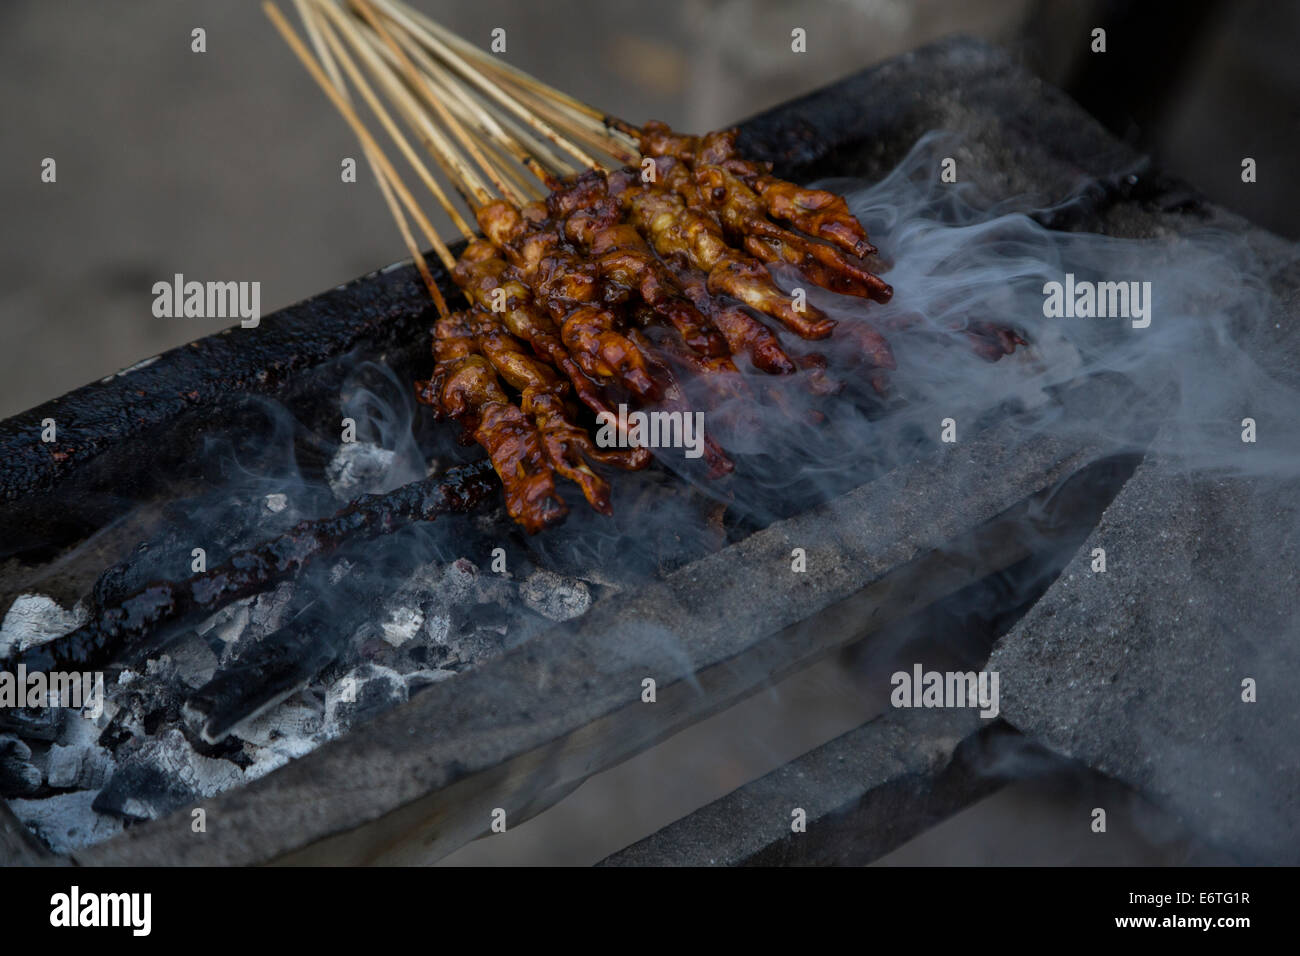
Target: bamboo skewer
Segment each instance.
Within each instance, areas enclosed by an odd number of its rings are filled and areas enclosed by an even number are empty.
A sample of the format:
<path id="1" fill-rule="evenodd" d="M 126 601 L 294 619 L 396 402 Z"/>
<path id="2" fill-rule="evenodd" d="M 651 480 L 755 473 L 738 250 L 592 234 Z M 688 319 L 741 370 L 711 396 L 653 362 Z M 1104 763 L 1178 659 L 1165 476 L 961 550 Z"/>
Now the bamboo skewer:
<path id="1" fill-rule="evenodd" d="M 463 161 L 442 133 L 432 124 L 393 74 L 385 68 L 373 49 L 360 35 L 354 23 L 350 21 L 332 4 L 318 0 L 309 0 L 326 13 L 398 106 L 422 143 L 455 186 L 460 181 L 449 170 L 463 168 Z M 394 132 L 395 126 L 389 132 L 430 189 L 457 229 L 467 238 L 473 238 L 474 230 L 450 201 L 445 193 L 410 149 L 400 132 Z M 355 83 L 365 92 L 370 89 L 350 58 L 344 52 L 341 57 Z M 464 180 L 470 190 L 484 190 L 484 184 L 470 170 Z M 469 203 L 465 188 L 460 188 L 461 195 Z"/>
<path id="2" fill-rule="evenodd" d="M 421 99 L 435 111 L 441 123 L 453 133 L 475 162 L 486 172 L 499 192 L 504 195 L 508 193 L 508 187 L 494 176 L 494 170 L 472 138 L 467 135 L 459 122 L 439 99 L 429 93 L 425 84 L 421 83 L 419 72 L 380 20 L 366 0 L 351 0 L 353 8 L 359 11 L 371 27 L 398 57 L 407 81 L 421 95 Z M 493 199 L 485 189 L 477 189 L 474 194 L 480 206 Z"/>
<path id="3" fill-rule="evenodd" d="M 416 267 L 442 316 L 448 315 L 445 302 L 423 254 L 410 231 L 409 223 L 401 208 L 392 186 L 369 145 L 363 143 L 364 152 L 373 171 L 385 202 Z M 318 14 L 312 13 L 306 5 L 306 0 L 294 1 L 318 57 L 339 93 L 350 101 L 349 95 L 322 31 L 322 24 L 317 21 Z"/>
<path id="4" fill-rule="evenodd" d="M 389 0 L 369 0 L 384 9 L 389 16 L 404 25 L 411 33 L 427 43 L 432 42 L 459 51 L 463 58 L 469 58 L 498 72 L 506 73 L 515 85 L 526 88 L 535 87 L 544 92 L 548 98 L 565 104 L 573 111 L 583 114 L 600 123 L 604 123 L 606 116 L 602 112 L 553 87 L 548 86 L 529 74 L 485 52 L 417 10 Z"/>
<path id="5" fill-rule="evenodd" d="M 387 178 L 387 183 L 398 195 L 429 238 L 430 242 L 448 269 L 454 268 L 455 260 L 419 207 L 374 139 L 344 96 L 335 87 L 322 68 L 271 0 L 264 0 L 263 10 L 292 51 L 349 124 L 367 150 L 367 158 L 372 160 Z M 448 314 L 446 302 L 428 270 L 426 265 L 422 273 L 433 299 L 441 314 Z M 405 239 L 410 230 L 403 230 Z"/>
<path id="6" fill-rule="evenodd" d="M 483 70 L 494 74 L 505 85 L 514 87 L 555 106 L 561 114 L 581 124 L 585 131 L 598 136 L 602 134 L 621 147 L 621 154 L 611 151 L 611 155 L 625 162 L 634 161 L 627 158 L 628 151 L 636 147 L 640 130 L 633 125 L 588 105 L 561 90 L 547 84 L 476 46 L 420 12 L 390 0 L 369 0 L 382 8 L 387 15 L 407 28 L 411 34 L 432 49 L 449 49 L 459 55 L 454 58 L 464 65 L 465 59 L 473 60 Z"/>
<path id="7" fill-rule="evenodd" d="M 421 181 L 466 240 L 477 235 L 470 221 L 454 204 L 394 118 L 396 112 L 473 214 L 498 196 L 519 206 L 544 198 L 546 191 L 577 171 L 565 157 L 575 158 L 582 168 L 608 168 L 638 161 L 640 155 L 629 146 L 629 127 L 480 50 L 418 13 L 390 0 L 293 0 L 317 56 L 313 56 L 269 0 L 263 7 L 281 35 L 356 134 L 413 261 L 443 314 L 447 308 L 411 231 L 413 220 L 449 271 L 456 261 L 355 110 L 346 76 Z"/>
<path id="8" fill-rule="evenodd" d="M 494 117 L 457 84 L 451 74 L 431 59 L 414 41 L 404 38 L 408 53 L 416 59 L 425 70 L 425 85 L 436 93 L 449 94 L 453 101 L 462 105 L 489 140 L 496 142 L 507 150 L 513 159 L 531 172 L 543 183 L 549 186 L 555 181 L 523 145 L 509 138 Z"/>
<path id="9" fill-rule="evenodd" d="M 561 136 L 552 128 L 513 100 L 497 85 L 489 81 L 450 46 L 443 42 L 423 25 L 438 26 L 415 11 L 408 11 L 385 0 L 377 0 L 389 17 L 405 28 L 433 54 L 442 58 L 465 79 L 533 129 L 540 135 L 577 159 L 583 168 L 590 168 L 598 165 L 594 159 Z M 482 64 L 496 68 L 503 65 L 491 60 L 484 62 L 480 57 L 487 56 L 453 34 L 447 34 L 457 45 L 468 48 Z M 509 68 L 523 77 L 527 75 Z"/>

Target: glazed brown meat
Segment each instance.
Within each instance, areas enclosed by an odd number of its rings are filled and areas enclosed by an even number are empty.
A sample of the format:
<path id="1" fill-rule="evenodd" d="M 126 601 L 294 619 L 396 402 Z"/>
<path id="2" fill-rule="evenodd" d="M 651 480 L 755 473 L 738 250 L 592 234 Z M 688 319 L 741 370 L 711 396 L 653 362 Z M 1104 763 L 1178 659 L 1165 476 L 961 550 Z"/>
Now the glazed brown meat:
<path id="1" fill-rule="evenodd" d="M 693 167 L 697 164 L 722 166 L 742 180 L 758 194 L 768 214 L 774 219 L 785 222 L 806 233 L 833 243 L 852 255 L 863 257 L 876 253 L 862 226 L 852 214 L 843 198 L 827 191 L 806 189 L 772 176 L 770 164 L 760 164 L 743 158 L 734 144 L 739 130 L 731 129 L 696 137 L 677 134 L 664 124 L 650 121 L 641 130 L 640 147 L 644 156 L 669 156 Z"/>
<path id="2" fill-rule="evenodd" d="M 434 406 L 440 415 L 454 419 L 486 452 L 502 483 L 508 514 L 532 534 L 564 519 L 568 509 L 556 491 L 553 469 L 549 465 L 539 432 L 520 408 L 513 404 L 501 386 L 492 364 L 479 352 L 470 315 L 461 311 L 440 319 L 434 329 L 435 368 L 431 380 L 416 386 L 420 400 Z"/>
<path id="3" fill-rule="evenodd" d="M 639 231 L 648 238 L 655 251 L 664 257 L 684 256 L 693 267 L 706 274 L 708 291 L 714 295 L 725 294 L 758 311 L 777 319 L 804 339 L 821 339 L 830 335 L 836 324 L 812 305 L 801 306 L 777 287 L 762 263 L 750 256 L 738 254 L 728 246 L 717 223 L 691 210 L 679 195 L 666 190 L 636 185 L 623 190 L 620 199 Z"/>
<path id="4" fill-rule="evenodd" d="M 887 303 L 894 291 L 861 260 L 876 251 L 840 196 L 776 180 L 767 165 L 747 161 L 736 152 L 734 130 L 690 138 L 653 122 L 641 132 L 642 153 L 654 160 L 649 169 L 591 170 L 552 186 L 546 201 L 517 205 L 504 199 L 485 202 L 475 212 L 485 239 L 470 241 L 452 272 L 472 308 L 441 319 L 435 327 L 435 370 L 419 397 L 462 425 L 468 437 L 483 446 L 505 487 L 508 513 L 530 532 L 551 526 L 566 514 L 555 476 L 574 482 L 594 511 L 612 513 L 612 488 L 597 467 L 644 468 L 656 452 L 642 447 L 599 447 L 591 436 L 594 423 L 621 404 L 693 413 L 678 377 L 696 380 L 693 396 L 726 418 L 759 428 L 757 394 L 794 419 L 816 423 L 825 416 L 770 385 L 755 386 L 766 375 L 797 376 L 815 397 L 839 392 L 844 383 L 821 354 L 792 354 L 760 316 L 769 316 L 800 339 L 821 340 L 835 333 L 852 345 L 845 368 L 882 393 L 896 359 L 870 314 L 836 322 L 815 306 L 780 289 L 766 266 L 790 265 L 812 283 L 836 293 Z M 994 359 L 1025 343 L 1018 333 L 993 323 L 972 323 L 957 332 L 985 357 Z M 735 465 L 707 431 L 702 452 L 711 478 L 727 474 Z M 742 354 L 761 378 L 746 377 L 735 364 Z"/>

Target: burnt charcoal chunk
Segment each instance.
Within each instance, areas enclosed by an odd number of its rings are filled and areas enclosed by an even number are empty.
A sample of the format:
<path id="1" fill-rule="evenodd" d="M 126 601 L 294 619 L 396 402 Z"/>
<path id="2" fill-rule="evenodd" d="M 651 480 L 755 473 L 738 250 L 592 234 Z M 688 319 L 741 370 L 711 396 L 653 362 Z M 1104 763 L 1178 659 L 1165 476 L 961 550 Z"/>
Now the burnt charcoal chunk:
<path id="1" fill-rule="evenodd" d="M 218 500 L 193 499 L 167 503 L 164 518 L 167 524 L 146 543 L 139 544 L 128 558 L 104 571 L 96 582 L 91 595 L 97 608 L 114 607 L 131 594 L 157 581 L 182 581 L 192 577 L 192 548 L 201 545 L 205 548 L 207 567 L 217 567 L 234 551 L 250 542 L 263 540 L 288 528 L 297 517 L 289 507 L 275 512 L 265 507 L 265 497 L 252 490 L 238 495 L 226 495 Z M 202 514 L 205 533 L 202 541 L 195 541 L 195 513 Z"/>
<path id="2" fill-rule="evenodd" d="M 326 733 L 331 736 L 337 736 L 408 699 L 408 691 L 403 676 L 388 668 L 367 663 L 355 668 L 336 682 L 328 691 L 325 717 Z"/>
<path id="3" fill-rule="evenodd" d="M 36 708 L 0 708 L 0 733 L 7 732 L 28 740 L 52 741 L 58 738 L 62 724 L 63 709 L 55 707 L 40 707 Z"/>
<path id="4" fill-rule="evenodd" d="M 13 736 L 0 736 L 0 796 L 5 797 L 28 796 L 37 792 L 42 785 L 42 773 L 32 762 L 32 750 L 24 743 Z"/>
<path id="5" fill-rule="evenodd" d="M 130 820 L 154 819 L 176 809 L 239 784 L 244 779 L 241 770 L 226 760 L 216 760 L 197 754 L 179 730 L 169 730 L 159 736 L 125 747 L 129 754 L 117 753 L 121 764 L 94 803 L 94 810 Z"/>
<path id="6" fill-rule="evenodd" d="M 119 769 L 93 802 L 92 807 L 95 811 L 131 821 L 140 821 L 156 819 L 195 801 L 200 796 L 158 766 L 140 763 L 133 763 Z"/>

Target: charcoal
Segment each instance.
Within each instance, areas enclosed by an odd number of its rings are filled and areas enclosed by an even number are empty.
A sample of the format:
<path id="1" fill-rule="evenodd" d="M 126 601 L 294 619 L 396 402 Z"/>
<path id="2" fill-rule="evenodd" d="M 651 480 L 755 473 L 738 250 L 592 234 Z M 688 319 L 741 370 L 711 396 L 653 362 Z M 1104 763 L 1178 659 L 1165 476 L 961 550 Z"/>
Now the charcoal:
<path id="1" fill-rule="evenodd" d="M 402 675 L 389 668 L 367 663 L 352 669 L 329 688 L 326 700 L 324 734 L 330 738 L 342 735 L 356 726 L 408 699 L 407 685 Z"/>
<path id="2" fill-rule="evenodd" d="M 42 775 L 40 769 L 33 764 L 31 747 L 15 737 L 6 735 L 0 737 L 0 797 L 26 796 L 38 792 L 42 783 Z"/>
<path id="3" fill-rule="evenodd" d="M 290 607 L 293 594 L 293 586 L 285 581 L 271 591 L 258 595 L 250 605 L 249 626 L 254 632 L 255 636 L 259 638 L 276 630 L 282 626 Z"/>
<path id="4" fill-rule="evenodd" d="M 340 577 L 329 597 L 304 597 L 292 603 L 288 586 L 283 584 L 272 596 L 263 595 L 251 610 L 249 628 L 234 647 L 233 652 L 209 680 L 185 701 L 186 722 L 200 729 L 200 736 L 209 743 L 219 742 L 241 722 L 281 702 L 304 686 L 337 658 L 341 649 L 339 633 L 348 634 L 360 624 L 370 608 L 366 596 L 368 576 L 358 573 Z M 266 632 L 268 626 L 286 621 L 286 625 Z"/>
<path id="5" fill-rule="evenodd" d="M 450 564 L 444 569 L 439 592 L 448 604 L 456 604 L 471 600 L 474 595 L 480 575 L 479 568 L 466 558 L 460 558 Z"/>
<path id="6" fill-rule="evenodd" d="M 423 632 L 425 639 L 430 643 L 437 645 L 446 645 L 448 641 L 451 627 L 451 619 L 449 615 L 436 613 L 427 615 L 424 623 Z"/>
<path id="7" fill-rule="evenodd" d="M 157 819 L 198 799 L 198 794 L 181 783 L 164 768 L 149 764 L 131 763 L 118 770 L 92 803 L 92 809 L 98 813 L 114 816 L 127 821 L 140 821 Z"/>
<path id="8" fill-rule="evenodd" d="M 179 731 L 171 729 L 132 748 L 92 805 L 95 810 L 130 820 L 156 819 L 172 811 L 243 782 L 243 773 L 227 761 L 211 759 L 196 753 Z"/>
<path id="9" fill-rule="evenodd" d="M 176 669 L 177 678 L 188 687 L 197 689 L 212 678 L 218 665 L 218 659 L 209 642 L 194 632 L 173 643 L 168 649 L 168 654 Z"/>
<path id="10" fill-rule="evenodd" d="M 531 574 L 520 587 L 519 593 L 526 606 L 552 621 L 565 621 L 581 616 L 590 606 L 592 600 L 589 588 L 583 581 L 540 569 Z"/>
<path id="11" fill-rule="evenodd" d="M 55 788 L 97 789 L 102 787 L 112 771 L 113 761 L 108 751 L 98 747 L 87 747 L 75 744 L 66 746 L 54 743 L 50 749 L 47 768 L 47 784 Z"/>
<path id="12" fill-rule="evenodd" d="M 123 823 L 118 817 L 101 815 L 92 809 L 97 795 L 94 791 L 80 791 L 36 800 L 19 799 L 10 801 L 9 806 L 15 817 L 37 835 L 56 853 L 67 854 L 108 839 L 122 831 Z"/>
<path id="13" fill-rule="evenodd" d="M 396 532 L 416 522 L 431 521 L 442 515 L 472 511 L 493 497 L 500 486 L 493 481 L 490 464 L 481 461 L 451 469 L 441 477 L 412 482 L 390 493 L 363 497 L 325 519 L 303 521 L 256 546 L 232 554 L 227 562 L 180 582 L 154 582 L 109 607 L 101 606 L 93 618 L 72 632 L 12 657 L 4 663 L 24 663 L 29 670 L 92 670 L 102 666 L 127 649 L 153 634 L 160 626 L 203 612 L 214 612 L 230 602 L 257 594 L 297 573 L 325 553 L 337 551 L 341 545 Z"/>
<path id="14" fill-rule="evenodd" d="M 220 741 L 243 721 L 278 703 L 302 688 L 337 655 L 337 640 L 313 618 L 308 622 L 276 632 L 243 656 L 226 664 L 185 702 L 185 716 L 189 723 L 200 728 L 203 739 L 211 743 Z"/>
<path id="15" fill-rule="evenodd" d="M 321 701 L 311 694 L 301 694 L 289 699 L 279 706 L 241 723 L 229 739 L 233 740 L 237 737 L 246 743 L 245 749 L 251 754 L 251 763 L 246 772 L 246 779 L 255 779 L 314 749 L 317 744 L 316 736 L 324 724 L 324 709 Z"/>
<path id="16" fill-rule="evenodd" d="M 327 480 L 335 496 L 342 501 L 350 501 L 359 494 L 379 490 L 396 458 L 396 453 L 368 442 L 349 442 L 341 445 L 326 469 Z"/>
<path id="17" fill-rule="evenodd" d="M 259 747 L 273 746 L 277 741 L 310 738 L 321 730 L 324 718 L 324 709 L 319 701 L 308 695 L 298 695 L 284 701 L 281 705 L 243 722 L 232 736 Z"/>
<path id="18" fill-rule="evenodd" d="M 400 647 L 421 632 L 425 623 L 425 613 L 418 607 L 398 607 L 388 613 L 387 618 L 380 625 L 383 639 L 394 647 Z"/>
<path id="19" fill-rule="evenodd" d="M 250 609 L 253 599 L 247 598 L 231 603 L 199 624 L 195 629 L 197 634 L 207 639 L 220 641 L 227 648 L 235 644 L 248 625 L 250 617 Z"/>
<path id="20" fill-rule="evenodd" d="M 65 635 L 80 626 L 88 617 L 86 610 L 79 605 L 71 610 L 65 609 L 49 597 L 38 594 L 23 594 L 15 598 L 0 625 L 0 660 Z"/>
<path id="21" fill-rule="evenodd" d="M 9 732 L 19 737 L 30 740 L 52 741 L 58 738 L 63 721 L 63 712 L 62 708 L 39 707 L 37 708 L 0 708 L 0 732 Z"/>
<path id="22" fill-rule="evenodd" d="M 192 548 L 204 547 L 209 567 L 221 563 L 253 539 L 287 531 L 295 518 L 284 495 L 263 496 L 250 491 L 225 495 L 218 500 L 185 500 L 169 502 L 165 507 L 162 527 L 152 533 L 149 541 L 139 544 L 128 558 L 106 569 L 96 582 L 92 594 L 96 608 L 108 608 L 121 603 L 124 599 L 156 582 L 179 582 L 191 576 Z M 195 512 L 203 513 L 201 540 L 195 540 Z M 285 499 L 278 509 L 269 506 L 269 498 Z"/>
<path id="23" fill-rule="evenodd" d="M 478 627 L 458 635 L 451 644 L 449 657 L 445 665 L 448 669 L 460 670 L 499 656 L 502 652 L 504 645 L 502 631 L 489 627 Z"/>

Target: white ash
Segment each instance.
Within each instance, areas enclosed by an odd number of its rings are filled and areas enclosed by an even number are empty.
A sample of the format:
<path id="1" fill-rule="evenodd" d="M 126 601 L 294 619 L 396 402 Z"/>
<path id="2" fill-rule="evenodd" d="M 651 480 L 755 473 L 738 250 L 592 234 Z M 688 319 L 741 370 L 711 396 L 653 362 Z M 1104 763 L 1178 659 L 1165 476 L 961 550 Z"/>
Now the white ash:
<path id="1" fill-rule="evenodd" d="M 283 624 L 293 596 L 293 585 L 289 582 L 283 582 L 271 591 L 260 594 L 254 599 L 250 609 L 249 626 L 259 638 L 280 628 Z"/>
<path id="2" fill-rule="evenodd" d="M 250 782 L 283 767 L 293 760 L 307 755 L 328 739 L 323 733 L 308 737 L 287 737 L 278 739 L 266 746 L 249 744 L 247 748 L 253 761 L 244 771 L 245 782 Z"/>
<path id="3" fill-rule="evenodd" d="M 250 781 L 266 774 L 311 751 L 325 739 L 322 733 L 324 722 L 323 705 L 314 694 L 300 693 L 288 699 L 280 705 L 244 722 L 234 731 L 234 735 L 244 742 L 253 763 L 244 770 L 245 781 Z"/>
<path id="4" fill-rule="evenodd" d="M 178 729 L 168 729 L 157 735 L 128 745 L 126 755 L 119 754 L 120 767 L 100 794 L 99 801 L 111 805 L 117 813 L 135 819 L 154 819 L 172 810 L 188 796 L 209 797 L 243 782 L 243 770 L 226 760 L 206 757 L 196 752 Z M 133 782 L 142 776 L 142 770 L 172 783 L 171 791 L 164 796 L 148 793 L 135 794 L 130 784 L 122 786 L 120 794 L 114 792 L 125 778 Z"/>
<path id="5" fill-rule="evenodd" d="M 252 745 L 263 747 L 272 746 L 281 740 L 312 737 L 321 730 L 324 718 L 324 707 L 317 697 L 306 692 L 300 692 L 265 712 L 242 722 L 234 732 L 235 736 Z"/>
<path id="6" fill-rule="evenodd" d="M 518 600 L 517 585 L 507 576 L 481 573 L 471 562 L 461 559 L 448 565 L 431 564 L 418 569 L 383 603 L 379 625 L 364 624 L 353 639 L 363 659 L 404 673 L 425 668 L 449 670 L 472 666 L 501 652 L 509 621 L 517 618 Z"/>
<path id="7" fill-rule="evenodd" d="M 198 689 L 213 677 L 218 665 L 218 657 L 206 639 L 192 632 L 168 646 L 167 655 L 175 665 L 177 677 L 189 688 Z"/>
<path id="8" fill-rule="evenodd" d="M 331 568 L 329 574 L 329 579 L 330 583 L 336 585 L 348 574 L 352 572 L 355 566 L 351 561 L 344 559 L 335 563 Z"/>
<path id="9" fill-rule="evenodd" d="M 417 607 L 399 607 L 389 612 L 386 620 L 380 624 L 384 640 L 394 647 L 400 647 L 415 636 L 422 629 L 426 619 L 423 611 Z"/>
<path id="10" fill-rule="evenodd" d="M 329 688 L 326 698 L 324 726 L 322 732 L 329 738 L 340 736 L 364 721 L 409 699 L 406 683 L 401 674 L 390 668 L 367 662 L 351 670 Z"/>
<path id="11" fill-rule="evenodd" d="M 520 597 L 528 607 L 552 621 L 565 621 L 583 615 L 591 605 L 591 593 L 586 584 L 578 579 L 560 575 L 550 571 L 540 570 L 532 573 L 519 588 Z"/>
<path id="12" fill-rule="evenodd" d="M 425 621 L 424 632 L 431 643 L 437 645 L 448 645 L 451 628 L 451 618 L 449 614 L 435 613 L 429 615 Z"/>
<path id="13" fill-rule="evenodd" d="M 264 499 L 264 506 L 269 513 L 278 514 L 287 508 L 288 500 L 287 495 L 282 493 L 267 494 Z"/>
<path id="14" fill-rule="evenodd" d="M 332 492 L 340 501 L 350 501 L 361 493 L 377 491 L 381 488 L 396 458 L 396 452 L 368 442 L 349 442 L 341 445 L 326 468 L 326 477 Z"/>
<path id="15" fill-rule="evenodd" d="M 95 720 L 85 709 L 78 713 L 70 713 L 59 743 L 51 744 L 47 758 L 46 774 L 49 787 L 64 789 L 73 788 L 81 790 L 102 788 L 115 770 L 115 763 L 111 752 L 99 744 L 100 735 L 119 708 L 106 699 L 103 713 Z"/>
<path id="16" fill-rule="evenodd" d="M 421 689 L 430 685 L 455 676 L 456 672 L 438 668 L 410 672 L 404 675 L 408 694 L 412 694 Z"/>
<path id="17" fill-rule="evenodd" d="M 53 744 L 50 749 L 47 767 L 47 782 L 52 788 L 69 789 L 101 789 L 115 770 L 115 763 L 107 750 L 97 746 L 87 748 L 82 746 Z"/>
<path id="18" fill-rule="evenodd" d="M 212 635 L 228 645 L 233 644 L 248 626 L 252 597 L 231 603 L 201 623 L 196 628 L 196 633 L 202 636 Z"/>
<path id="19" fill-rule="evenodd" d="M 479 568 L 467 559 L 461 558 L 447 565 L 443 573 L 441 581 L 442 588 L 441 595 L 450 604 L 458 604 L 470 599 L 473 594 L 480 575 Z"/>
<path id="20" fill-rule="evenodd" d="M 38 773 L 38 795 L 24 798 L 32 828 L 60 853 L 120 833 L 122 819 L 150 820 L 201 798 L 264 776 L 408 699 L 414 693 L 478 665 L 554 622 L 582 614 L 591 603 L 591 587 L 576 578 L 513 565 L 524 578 L 490 572 L 465 559 L 419 567 L 381 602 L 371 621 L 359 629 L 338 661 L 285 701 L 240 724 L 222 745 L 203 744 L 180 722 L 187 696 L 217 673 L 222 664 L 285 624 L 295 589 L 289 582 L 255 598 L 233 602 L 179 637 L 148 663 L 110 678 L 104 713 L 97 723 L 67 714 L 62 725 L 25 730 L 30 758 L 18 747 L 11 747 L 28 787 Z M 330 586 L 357 569 L 344 559 L 327 570 Z M 68 615 L 50 601 L 43 609 Z"/>
<path id="21" fill-rule="evenodd" d="M 56 853 L 67 854 L 109 839 L 122 831 L 124 824 L 120 819 L 93 811 L 92 805 L 97 796 L 97 791 L 86 790 L 35 800 L 18 799 L 9 801 L 9 806 L 15 817 L 46 843 Z"/>
<path id="22" fill-rule="evenodd" d="M 21 594 L 14 600 L 0 625 L 0 658 L 5 658 L 67 634 L 86 622 L 88 615 L 86 608 L 80 604 L 68 611 L 49 597 L 39 594 Z"/>
<path id="23" fill-rule="evenodd" d="M 274 589 L 251 598 L 233 602 L 199 624 L 194 631 L 201 638 L 217 638 L 224 646 L 219 659 L 223 662 L 234 656 L 239 645 L 257 641 L 281 627 L 285 621 L 294 593 L 292 582 L 283 582 Z M 186 663 L 195 664 L 200 663 L 192 658 Z"/>

